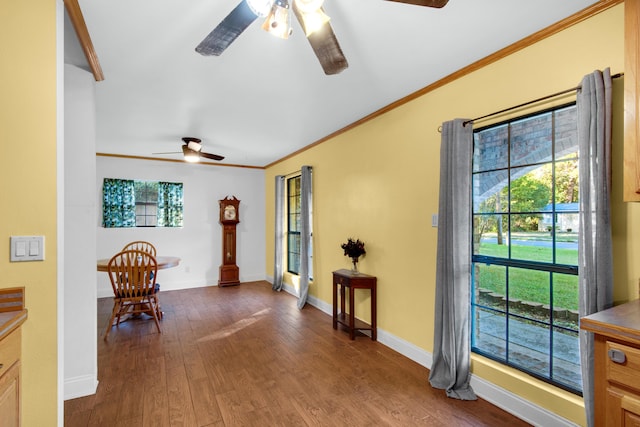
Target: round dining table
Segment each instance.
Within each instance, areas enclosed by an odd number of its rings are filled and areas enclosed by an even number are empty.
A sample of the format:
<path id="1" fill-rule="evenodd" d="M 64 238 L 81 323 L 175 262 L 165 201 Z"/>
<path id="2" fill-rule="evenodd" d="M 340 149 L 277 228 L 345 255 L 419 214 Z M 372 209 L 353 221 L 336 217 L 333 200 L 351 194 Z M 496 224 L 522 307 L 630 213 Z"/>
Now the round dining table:
<path id="1" fill-rule="evenodd" d="M 171 268 L 179 265 L 181 260 L 179 257 L 171 256 L 156 256 L 157 266 L 158 270 L 163 269 Z M 110 260 L 109 257 L 105 259 L 99 259 L 97 262 L 97 271 L 107 272 L 108 271 L 107 267 Z"/>

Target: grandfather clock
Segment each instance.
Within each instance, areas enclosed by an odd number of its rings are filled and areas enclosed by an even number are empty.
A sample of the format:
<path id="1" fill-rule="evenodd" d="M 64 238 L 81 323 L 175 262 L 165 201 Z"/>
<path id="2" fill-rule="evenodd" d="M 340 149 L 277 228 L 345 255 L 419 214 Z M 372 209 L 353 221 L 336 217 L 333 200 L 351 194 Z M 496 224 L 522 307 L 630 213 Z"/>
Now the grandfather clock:
<path id="1" fill-rule="evenodd" d="M 219 201 L 220 209 L 220 222 L 222 225 L 222 264 L 219 268 L 219 286 L 228 286 L 240 284 L 239 277 L 239 268 L 236 264 L 236 226 L 239 221 L 239 205 L 240 201 L 234 196 L 231 198 L 227 197 Z"/>

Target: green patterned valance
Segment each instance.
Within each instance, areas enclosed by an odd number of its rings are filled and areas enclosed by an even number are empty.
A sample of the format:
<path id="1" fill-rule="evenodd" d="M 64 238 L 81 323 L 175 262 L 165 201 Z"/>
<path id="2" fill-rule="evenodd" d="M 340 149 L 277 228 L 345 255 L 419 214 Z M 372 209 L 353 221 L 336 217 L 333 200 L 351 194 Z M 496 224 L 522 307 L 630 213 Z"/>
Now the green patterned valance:
<path id="1" fill-rule="evenodd" d="M 135 211 L 134 180 L 128 180 L 105 178 L 103 182 L 103 227 L 108 228 L 135 227 Z"/>
<path id="2" fill-rule="evenodd" d="M 158 226 L 165 227 L 183 227 L 183 184 L 181 183 L 159 182 L 158 189 Z"/>

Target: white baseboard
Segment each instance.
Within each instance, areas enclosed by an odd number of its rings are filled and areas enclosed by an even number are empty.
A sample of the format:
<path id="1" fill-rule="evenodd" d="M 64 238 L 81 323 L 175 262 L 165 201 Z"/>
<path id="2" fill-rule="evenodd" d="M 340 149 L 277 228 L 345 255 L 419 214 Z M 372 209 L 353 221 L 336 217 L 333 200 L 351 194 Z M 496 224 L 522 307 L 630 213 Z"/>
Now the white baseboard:
<path id="1" fill-rule="evenodd" d="M 502 409 L 535 426 L 548 427 L 573 427 L 578 425 L 546 409 L 532 403 L 479 377 L 472 375 L 471 381 L 471 385 L 477 395 L 483 399 Z"/>
<path id="2" fill-rule="evenodd" d="M 83 397 L 95 394 L 98 386 L 98 381 L 95 375 L 85 375 L 73 378 L 66 379 L 64 383 L 64 400 L 74 399 L 76 398 Z"/>

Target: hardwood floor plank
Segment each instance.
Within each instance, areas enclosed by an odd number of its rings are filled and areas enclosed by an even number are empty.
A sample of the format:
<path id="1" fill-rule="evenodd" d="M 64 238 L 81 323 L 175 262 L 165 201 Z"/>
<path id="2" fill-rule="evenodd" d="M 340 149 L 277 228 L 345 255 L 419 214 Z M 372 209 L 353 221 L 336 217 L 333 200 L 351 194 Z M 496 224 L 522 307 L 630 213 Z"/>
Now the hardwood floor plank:
<path id="1" fill-rule="evenodd" d="M 195 412 L 193 406 L 187 373 L 184 366 L 167 369 L 167 376 L 169 411 L 169 420 L 171 426 L 193 426 L 197 425 Z"/>
<path id="2" fill-rule="evenodd" d="M 65 402 L 65 425 L 69 427 L 100 426 L 168 426 L 205 427 L 250 426 L 402 426 L 476 426 L 519 427 L 527 424 L 483 400 L 469 402 L 447 398 L 444 391 L 430 388 L 427 369 L 379 343 L 362 336 L 351 342 L 347 333 L 332 328 L 331 317 L 313 307 L 297 308 L 295 298 L 285 293 L 273 292 L 268 282 L 251 282 L 232 287 L 211 287 L 161 292 L 160 297 L 164 318 L 161 323 L 163 334 L 158 334 L 152 318 L 143 315 L 112 328 L 107 343 L 102 338 L 111 311 L 112 299 L 98 299 L 98 389 L 96 395 Z"/>
<path id="3" fill-rule="evenodd" d="M 222 415 L 216 399 L 216 393 L 209 379 L 207 378 L 201 378 L 199 379 L 188 379 L 189 387 L 197 423 L 194 425 L 201 426 L 207 426 L 222 422 Z"/>

